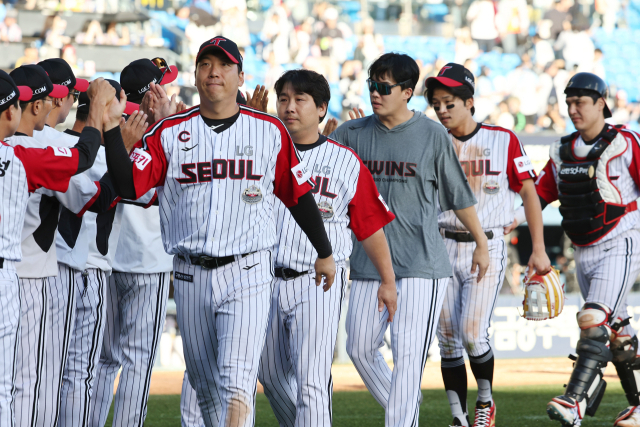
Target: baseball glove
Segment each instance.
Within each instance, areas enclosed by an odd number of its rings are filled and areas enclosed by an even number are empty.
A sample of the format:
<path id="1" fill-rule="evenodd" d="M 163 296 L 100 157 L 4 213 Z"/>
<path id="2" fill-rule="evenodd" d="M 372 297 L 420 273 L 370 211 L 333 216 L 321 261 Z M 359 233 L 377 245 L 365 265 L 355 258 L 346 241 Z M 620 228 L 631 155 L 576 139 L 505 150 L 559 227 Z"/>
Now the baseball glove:
<path id="1" fill-rule="evenodd" d="M 524 308 L 524 312 L 522 316 L 529 320 L 533 320 L 537 321 L 551 319 L 556 317 L 563 311 L 565 297 L 564 284 L 561 284 L 558 270 L 552 267 L 545 275 L 536 273 L 529 275 L 528 269 L 525 273 L 524 283 L 525 293 L 525 297 L 523 301 Z"/>

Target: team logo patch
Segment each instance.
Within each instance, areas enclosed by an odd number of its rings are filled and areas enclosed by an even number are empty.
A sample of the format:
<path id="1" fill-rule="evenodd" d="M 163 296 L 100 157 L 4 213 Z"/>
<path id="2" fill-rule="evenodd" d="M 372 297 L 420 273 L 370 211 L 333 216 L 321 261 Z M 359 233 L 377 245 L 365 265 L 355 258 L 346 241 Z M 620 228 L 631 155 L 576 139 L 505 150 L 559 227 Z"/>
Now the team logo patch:
<path id="1" fill-rule="evenodd" d="M 255 204 L 262 201 L 263 197 L 262 193 L 259 187 L 255 186 L 251 186 L 244 190 L 241 197 L 244 202 L 248 204 Z"/>
<path id="2" fill-rule="evenodd" d="M 187 282 L 193 282 L 193 275 L 191 275 L 179 272 L 175 272 L 174 274 L 174 278 L 175 280 L 179 280 Z"/>
<path id="3" fill-rule="evenodd" d="M 514 162 L 516 166 L 518 173 L 521 173 L 534 170 L 533 164 L 532 163 L 529 157 L 525 155 L 514 159 Z"/>
<path id="4" fill-rule="evenodd" d="M 69 148 L 61 147 L 55 147 L 53 148 L 54 154 L 55 156 L 66 157 L 72 157 L 72 153 L 70 149 Z"/>
<path id="5" fill-rule="evenodd" d="M 489 181 L 484 184 L 483 189 L 484 192 L 491 195 L 496 194 L 500 191 L 500 187 L 498 183 L 494 181 Z"/>
<path id="6" fill-rule="evenodd" d="M 325 220 L 331 219 L 333 217 L 334 213 L 333 207 L 327 202 L 325 201 L 320 201 L 322 202 L 318 203 L 318 208 L 320 212 L 322 219 Z"/>
<path id="7" fill-rule="evenodd" d="M 304 162 L 300 162 L 297 166 L 293 167 L 291 170 L 298 184 L 299 185 L 301 185 L 305 182 L 311 177 L 311 173 L 307 170 L 306 165 Z"/>
<path id="8" fill-rule="evenodd" d="M 145 151 L 140 148 L 136 148 L 131 154 L 130 157 L 131 159 L 139 170 L 144 170 L 151 161 L 151 155 Z"/>
<path id="9" fill-rule="evenodd" d="M 178 140 L 182 142 L 186 142 L 190 140 L 191 138 L 190 133 L 187 131 L 183 131 L 178 134 Z"/>

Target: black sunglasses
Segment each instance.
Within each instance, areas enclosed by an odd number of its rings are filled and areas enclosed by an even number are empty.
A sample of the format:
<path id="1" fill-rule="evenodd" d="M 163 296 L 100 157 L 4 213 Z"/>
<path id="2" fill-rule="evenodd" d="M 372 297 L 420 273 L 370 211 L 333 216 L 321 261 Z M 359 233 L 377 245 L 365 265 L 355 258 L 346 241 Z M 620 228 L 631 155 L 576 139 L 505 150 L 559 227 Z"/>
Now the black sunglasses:
<path id="1" fill-rule="evenodd" d="M 74 90 L 73 90 L 69 93 L 71 93 L 74 99 L 74 103 L 77 102 L 79 97 L 80 91 Z"/>
<path id="2" fill-rule="evenodd" d="M 157 57 L 152 59 L 151 58 L 151 62 L 158 68 L 162 71 L 162 75 L 159 81 L 160 82 L 161 82 L 165 74 L 169 69 L 169 66 L 167 62 L 164 58 Z"/>
<path id="3" fill-rule="evenodd" d="M 406 84 L 412 81 L 408 80 L 392 85 L 384 83 L 376 82 L 371 79 L 367 79 L 368 86 L 371 93 L 375 91 L 382 95 L 387 95 L 391 94 L 392 88 Z"/>

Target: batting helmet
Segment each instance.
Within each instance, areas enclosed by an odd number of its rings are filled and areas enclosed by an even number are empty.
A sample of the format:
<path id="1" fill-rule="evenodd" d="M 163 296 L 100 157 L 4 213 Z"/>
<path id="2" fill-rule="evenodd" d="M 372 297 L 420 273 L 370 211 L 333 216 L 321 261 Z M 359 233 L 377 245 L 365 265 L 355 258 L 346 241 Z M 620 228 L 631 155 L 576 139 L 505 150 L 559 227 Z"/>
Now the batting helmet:
<path id="1" fill-rule="evenodd" d="M 611 111 L 607 105 L 606 100 L 608 93 L 608 89 L 606 84 L 603 79 L 592 73 L 581 72 L 575 74 L 569 81 L 565 89 L 564 93 L 567 94 L 567 91 L 575 90 L 579 89 L 592 91 L 598 93 L 602 97 L 605 102 L 604 113 L 604 117 L 608 118 L 612 116 Z"/>

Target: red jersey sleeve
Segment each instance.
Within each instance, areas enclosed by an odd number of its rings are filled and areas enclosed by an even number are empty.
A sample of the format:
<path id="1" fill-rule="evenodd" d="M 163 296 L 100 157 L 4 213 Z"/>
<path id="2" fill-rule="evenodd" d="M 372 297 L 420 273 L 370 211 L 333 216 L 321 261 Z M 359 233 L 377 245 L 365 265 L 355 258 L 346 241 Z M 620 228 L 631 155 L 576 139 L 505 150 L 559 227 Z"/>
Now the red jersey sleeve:
<path id="1" fill-rule="evenodd" d="M 514 192 L 519 193 L 522 187 L 522 181 L 526 179 L 535 179 L 536 175 L 531 160 L 527 155 L 522 145 L 517 137 L 513 132 L 509 132 L 510 138 L 508 151 L 507 170 L 507 175 L 509 183 L 509 186 Z"/>
<path id="2" fill-rule="evenodd" d="M 627 132 L 631 135 L 630 142 L 632 153 L 632 160 L 629 169 L 630 174 L 635 183 L 638 188 L 640 188 L 640 140 L 638 136 L 635 132 Z"/>
<path id="3" fill-rule="evenodd" d="M 372 176 L 368 169 L 358 157 L 360 168 L 355 195 L 349 204 L 348 209 L 350 220 L 350 227 L 359 241 L 366 239 L 394 219 L 395 215 L 391 212 L 378 191 Z"/>
<path id="4" fill-rule="evenodd" d="M 535 183 L 537 194 L 541 197 L 548 203 L 552 203 L 558 199 L 558 189 L 556 179 L 556 174 L 555 167 L 552 160 L 550 158 L 549 160 L 541 172 Z"/>
<path id="5" fill-rule="evenodd" d="M 274 193 L 283 203 L 287 207 L 289 207 L 297 205 L 299 197 L 310 191 L 314 185 L 311 179 L 311 174 L 306 167 L 294 145 L 292 140 L 288 132 L 282 123 L 278 121 L 275 125 L 278 129 L 275 136 L 281 138 L 281 147 L 277 157 L 274 184 Z"/>
<path id="6" fill-rule="evenodd" d="M 14 153 L 20 160 L 25 168 L 28 184 L 28 191 L 33 192 L 39 188 L 43 187 L 54 191 L 63 192 L 67 191 L 71 177 L 75 175 L 78 170 L 79 154 L 77 149 L 61 147 L 47 147 L 46 149 L 36 148 L 27 148 L 19 145 L 14 147 Z"/>
<path id="7" fill-rule="evenodd" d="M 141 197 L 154 187 L 164 185 L 168 166 L 166 156 L 162 144 L 162 132 L 166 127 L 167 122 L 161 121 L 154 126 L 143 136 L 142 141 L 136 144 L 130 154 L 130 158 L 133 163 L 133 177 L 136 195 L 137 199 Z"/>

